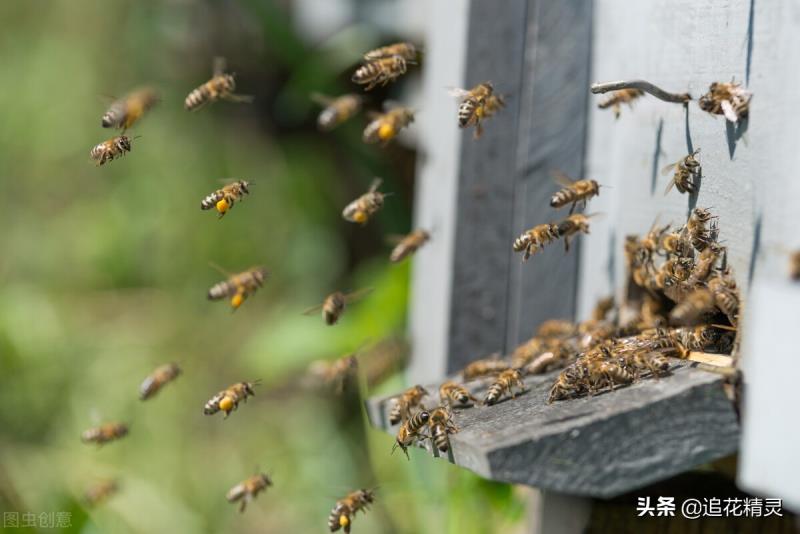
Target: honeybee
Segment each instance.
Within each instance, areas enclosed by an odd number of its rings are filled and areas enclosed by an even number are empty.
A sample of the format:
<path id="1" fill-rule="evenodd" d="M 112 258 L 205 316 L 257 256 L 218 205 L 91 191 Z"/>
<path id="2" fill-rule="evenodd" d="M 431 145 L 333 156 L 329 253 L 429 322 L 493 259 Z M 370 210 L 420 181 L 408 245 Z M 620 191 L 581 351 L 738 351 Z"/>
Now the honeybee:
<path id="1" fill-rule="evenodd" d="M 693 285 L 706 281 L 710 275 L 720 256 L 725 253 L 725 248 L 717 244 L 712 242 L 697 257 L 688 282 Z"/>
<path id="2" fill-rule="evenodd" d="M 364 130 L 362 138 L 365 143 L 372 144 L 380 142 L 384 147 L 397 136 L 401 130 L 411 124 L 414 120 L 414 112 L 410 108 L 404 107 L 399 107 L 388 110 L 386 113 L 374 113 L 370 114 L 371 120 Z"/>
<path id="3" fill-rule="evenodd" d="M 358 359 L 353 355 L 348 355 L 331 362 L 322 360 L 313 362 L 309 367 L 309 374 L 315 379 L 315 383 L 323 383 L 331 388 L 335 394 L 340 395 L 343 393 L 347 380 L 356 374 L 358 369 Z"/>
<path id="4" fill-rule="evenodd" d="M 400 77 L 407 72 L 407 66 L 415 63 L 398 55 L 393 56 L 385 57 L 370 61 L 359 67 L 354 73 L 351 79 L 354 83 L 361 85 L 366 85 L 365 90 L 368 91 L 379 85 L 384 86 Z"/>
<path id="5" fill-rule="evenodd" d="M 109 139 L 97 145 L 91 149 L 90 154 L 91 160 L 96 162 L 96 166 L 100 166 L 115 159 L 122 157 L 126 153 L 131 151 L 131 139 L 123 134 Z"/>
<path id="6" fill-rule="evenodd" d="M 673 177 L 665 190 L 665 195 L 675 186 L 680 193 L 687 193 L 694 194 L 696 190 L 697 181 L 701 175 L 702 170 L 700 164 L 695 157 L 700 152 L 699 148 L 678 161 L 667 166 L 662 169 L 662 174 L 666 174 L 670 172 L 674 169 Z"/>
<path id="7" fill-rule="evenodd" d="M 371 216 L 372 216 L 383 207 L 385 197 L 389 195 L 377 191 L 383 181 L 377 177 L 372 183 L 368 191 L 347 205 L 341 214 L 346 221 L 362 224 L 366 224 Z"/>
<path id="8" fill-rule="evenodd" d="M 715 304 L 714 294 L 706 288 L 698 287 L 686 296 L 686 299 L 678 303 L 670 312 L 670 318 L 673 323 L 681 324 L 685 324 L 693 322 L 709 312 L 713 311 Z"/>
<path id="9" fill-rule="evenodd" d="M 523 371 L 525 375 L 534 375 L 544 373 L 552 366 L 557 363 L 557 358 L 554 352 L 550 351 L 540 354 L 524 366 Z"/>
<path id="10" fill-rule="evenodd" d="M 413 254 L 430 239 L 430 235 L 426 230 L 416 229 L 407 235 L 402 237 L 390 253 L 390 261 L 393 263 L 397 263 L 409 256 Z"/>
<path id="11" fill-rule="evenodd" d="M 363 57 L 365 61 L 373 61 L 379 59 L 395 56 L 399 56 L 408 61 L 412 61 L 416 59 L 417 55 L 417 49 L 411 42 L 400 42 L 378 48 L 365 53 Z"/>
<path id="12" fill-rule="evenodd" d="M 573 180 L 563 173 L 557 171 L 556 176 L 556 181 L 564 187 L 555 193 L 550 200 L 550 206 L 554 208 L 560 208 L 571 203 L 570 214 L 574 212 L 578 202 L 582 202 L 585 209 L 588 200 L 595 196 L 599 196 L 599 190 L 600 186 L 597 181 L 591 179 Z"/>
<path id="13" fill-rule="evenodd" d="M 739 309 L 739 299 L 734 280 L 721 276 L 715 276 L 708 280 L 707 287 L 714 297 L 714 304 L 725 314 L 732 325 L 736 326 L 738 321 Z"/>
<path id="14" fill-rule="evenodd" d="M 176 363 L 170 363 L 158 367 L 143 381 L 140 387 L 140 400 L 146 400 L 156 395 L 164 385 L 176 379 L 181 374 L 181 370 Z"/>
<path id="15" fill-rule="evenodd" d="M 249 188 L 253 183 L 243 180 L 237 180 L 228 184 L 208 195 L 201 201 L 201 210 L 209 210 L 215 207 L 218 212 L 220 219 L 233 207 L 236 201 L 241 201 L 245 195 L 249 195 Z"/>
<path id="16" fill-rule="evenodd" d="M 675 255 L 685 257 L 691 255 L 691 243 L 687 240 L 687 236 L 682 232 L 670 232 L 662 236 L 659 242 L 659 251 L 660 251 L 667 255 Z"/>
<path id="17" fill-rule="evenodd" d="M 124 131 L 131 127 L 149 110 L 158 103 L 160 98 L 158 92 L 149 86 L 135 90 L 121 99 L 114 101 L 106 112 L 102 117 L 101 122 L 102 127 L 121 129 Z"/>
<path id="18" fill-rule="evenodd" d="M 569 337 L 575 335 L 577 332 L 577 325 L 570 320 L 562 319 L 550 319 L 541 323 L 537 329 L 536 334 L 541 337 L 547 338 L 556 337 Z"/>
<path id="19" fill-rule="evenodd" d="M 225 413 L 225 420 L 232 411 L 236 410 L 241 401 L 247 402 L 247 398 L 251 396 L 255 396 L 254 388 L 261 380 L 253 382 L 240 382 L 232 385 L 226 389 L 219 392 L 206 402 L 204 409 L 204 415 L 212 415 L 220 411 Z"/>
<path id="20" fill-rule="evenodd" d="M 440 385 L 439 391 L 440 403 L 452 406 L 465 406 L 471 402 L 478 405 L 481 402 L 476 398 L 463 386 L 452 381 L 447 381 Z"/>
<path id="21" fill-rule="evenodd" d="M 252 103 L 254 97 L 246 95 L 239 95 L 235 94 L 236 85 L 234 75 L 225 73 L 225 58 L 215 58 L 213 68 L 213 75 L 211 79 L 189 93 L 185 100 L 184 106 L 187 111 L 195 111 L 207 104 L 222 99 L 232 102 L 243 103 Z"/>
<path id="22" fill-rule="evenodd" d="M 681 357 L 688 357 L 688 351 L 703 351 L 711 349 L 718 344 L 722 337 L 720 329 L 711 325 L 700 325 L 693 327 L 686 327 L 677 329 L 672 335 L 678 340 L 680 345 L 685 349 Z"/>
<path id="23" fill-rule="evenodd" d="M 496 113 L 506 105 L 503 97 L 494 93 L 494 88 L 491 82 L 487 81 L 479 84 L 469 90 L 461 89 L 454 89 L 450 90 L 450 95 L 461 99 L 458 110 L 458 119 L 459 127 L 463 129 L 474 125 L 475 129 L 474 138 L 479 139 L 483 133 L 482 120 L 490 117 Z"/>
<path id="24" fill-rule="evenodd" d="M 349 534 L 354 516 L 359 511 L 364 511 L 368 510 L 368 506 L 374 502 L 374 491 L 365 489 L 361 489 L 351 493 L 344 498 L 337 501 L 328 518 L 328 527 L 331 532 L 335 532 L 342 528 L 345 534 Z"/>
<path id="25" fill-rule="evenodd" d="M 549 404 L 557 400 L 565 399 L 571 397 L 577 396 L 585 390 L 583 368 L 577 364 L 573 364 L 563 370 L 558 376 L 549 393 L 547 403 Z"/>
<path id="26" fill-rule="evenodd" d="M 510 394 L 512 398 L 516 398 L 515 386 L 521 390 L 525 390 L 525 385 L 522 379 L 522 372 L 518 369 L 512 368 L 504 371 L 499 375 L 494 383 L 488 389 L 483 403 L 487 405 L 495 405 L 505 393 Z"/>
<path id="27" fill-rule="evenodd" d="M 498 374 L 510 368 L 509 362 L 499 359 L 497 353 L 487 358 L 478 360 L 470 363 L 462 370 L 462 378 L 466 381 L 481 377 Z"/>
<path id="28" fill-rule="evenodd" d="M 230 298 L 231 307 L 235 310 L 239 308 L 246 298 L 253 294 L 261 287 L 267 278 L 269 273 L 266 269 L 259 267 L 255 267 L 239 273 L 231 275 L 230 274 L 228 280 L 220 282 L 211 287 L 208 292 L 208 300 L 219 300 L 225 298 Z"/>
<path id="29" fill-rule="evenodd" d="M 105 480 L 92 485 L 85 490 L 83 499 L 87 506 L 92 507 L 99 505 L 118 492 L 120 487 L 116 480 Z"/>
<path id="30" fill-rule="evenodd" d="M 555 240 L 559 237 L 557 224 L 545 223 L 536 226 L 528 230 L 519 236 L 514 242 L 512 247 L 515 252 L 520 252 L 524 251 L 523 261 L 527 261 L 531 256 L 540 250 L 543 250 L 545 245 Z"/>
<path id="31" fill-rule="evenodd" d="M 421 431 L 427 424 L 430 418 L 430 412 L 421 410 L 403 422 L 398 430 L 395 443 L 392 449 L 392 455 L 399 446 L 408 459 L 410 459 L 406 449 L 421 437 L 427 437 Z"/>
<path id="32" fill-rule="evenodd" d="M 742 88 L 740 84 L 731 81 L 730 83 L 725 83 L 715 82 L 710 85 L 709 92 L 700 97 L 698 101 L 699 107 L 703 110 L 713 114 L 724 115 L 727 120 L 735 124 L 739 119 L 747 117 L 749 110 L 749 103 L 752 97 L 752 93 Z"/>
<path id="33" fill-rule="evenodd" d="M 608 387 L 613 391 L 616 385 L 622 385 L 632 383 L 635 378 L 633 374 L 618 363 L 611 361 L 593 360 L 586 363 L 586 378 L 589 394 L 593 394 L 599 389 Z"/>
<path id="34" fill-rule="evenodd" d="M 430 431 L 430 437 L 434 445 L 440 452 L 445 453 L 449 450 L 449 434 L 458 432 L 458 428 L 452 421 L 452 415 L 448 408 L 444 407 L 439 407 L 430 412 L 428 424 Z"/>
<path id="35" fill-rule="evenodd" d="M 363 102 L 363 98 L 355 94 L 348 94 L 333 98 L 315 92 L 311 97 L 313 101 L 324 107 L 318 116 L 317 123 L 320 130 L 325 131 L 329 131 L 342 124 L 357 114 L 361 109 Z"/>
<path id="36" fill-rule="evenodd" d="M 791 279 L 796 281 L 800 280 L 800 251 L 795 251 L 790 254 L 789 269 L 789 275 Z"/>
<path id="37" fill-rule="evenodd" d="M 657 379 L 659 375 L 665 374 L 669 371 L 670 365 L 668 358 L 659 352 L 655 351 L 648 352 L 644 351 L 634 351 L 632 358 L 633 365 L 637 368 L 637 372 L 640 370 L 649 371 L 652 376 Z"/>
<path id="38" fill-rule="evenodd" d="M 94 443 L 101 445 L 125 437 L 128 433 L 128 426 L 123 423 L 107 423 L 100 426 L 88 429 L 81 434 L 81 440 L 85 443 Z"/>
<path id="39" fill-rule="evenodd" d="M 302 313 L 305 315 L 310 315 L 318 312 L 322 309 L 322 315 L 324 320 L 327 325 L 332 325 L 336 324 L 343 313 L 346 305 L 355 301 L 363 297 L 372 291 L 371 287 L 346 294 L 339 291 L 332 293 L 325 298 L 322 304 L 317 305 L 307 309 Z"/>
<path id="40" fill-rule="evenodd" d="M 232 503 L 240 501 L 239 512 L 242 513 L 245 511 L 246 505 L 254 499 L 260 493 L 273 485 L 271 478 L 266 474 L 261 473 L 252 476 L 246 479 L 229 490 L 226 495 L 227 501 Z"/>
<path id="41" fill-rule="evenodd" d="M 579 233 L 590 234 L 588 220 L 597 214 L 589 215 L 580 213 L 569 215 L 569 216 L 557 225 L 557 230 L 558 236 L 564 238 L 565 247 L 565 251 L 569 250 L 570 239 Z"/>
<path id="42" fill-rule="evenodd" d="M 392 426 L 402 421 L 406 421 L 410 416 L 410 410 L 420 404 L 423 397 L 429 394 L 426 389 L 419 385 L 415 385 L 407 390 L 397 398 L 394 399 L 394 403 L 389 414 L 389 421 Z"/>
<path id="43" fill-rule="evenodd" d="M 714 227 L 710 229 L 706 227 L 707 222 L 715 218 L 708 209 L 699 208 L 695 208 L 690 215 L 685 226 L 685 230 L 692 245 L 697 251 L 702 251 L 713 241 Z"/>
<path id="44" fill-rule="evenodd" d="M 598 103 L 598 109 L 604 109 L 611 108 L 616 120 L 618 119 L 621 113 L 621 104 L 628 104 L 632 109 L 634 100 L 644 95 L 642 90 L 631 88 L 625 88 L 614 92 L 608 97 Z"/>

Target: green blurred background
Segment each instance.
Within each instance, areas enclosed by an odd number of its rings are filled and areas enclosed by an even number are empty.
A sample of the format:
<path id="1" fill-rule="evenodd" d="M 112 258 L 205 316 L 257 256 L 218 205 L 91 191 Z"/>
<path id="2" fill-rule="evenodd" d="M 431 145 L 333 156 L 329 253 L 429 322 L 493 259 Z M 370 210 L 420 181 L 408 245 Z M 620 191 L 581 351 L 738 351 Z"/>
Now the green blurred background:
<path id="1" fill-rule="evenodd" d="M 328 135 L 317 133 L 311 91 L 335 94 L 353 90 L 348 78 L 362 51 L 403 37 L 357 16 L 330 34 L 312 39 L 297 30 L 292 2 L 163 0 L 159 1 L 7 0 L 0 4 L 0 56 L 3 60 L 0 88 L 0 173 L 2 237 L 0 323 L 0 512 L 70 512 L 72 527 L 62 532 L 103 533 L 323 532 L 335 499 L 356 488 L 379 486 L 377 506 L 354 521 L 353 532 L 511 532 L 523 525 L 523 499 L 508 486 L 486 482 L 416 450 L 410 463 L 401 455 L 390 456 L 392 437 L 368 428 L 358 392 L 338 398 L 297 386 L 310 361 L 338 357 L 405 330 L 409 264 L 389 265 L 385 235 L 410 230 L 416 152 L 401 142 L 383 150 L 360 143 L 363 116 Z M 99 125 L 110 98 L 145 83 L 159 88 L 163 101 L 128 133 L 138 136 L 129 155 L 98 169 L 87 160 L 90 147 L 114 134 Z M 254 105 L 218 103 L 191 114 L 181 108 L 186 93 L 209 78 L 214 55 L 226 56 L 242 93 L 256 95 Z M 225 303 L 208 303 L 205 291 L 221 278 L 209 261 L 235 272 L 262 263 L 272 272 L 270 282 L 233 315 Z M 335 289 L 376 288 L 333 328 L 299 313 Z M 341 208 L 367 188 L 374 175 L 385 178 L 383 190 L 393 192 L 382 212 L 363 229 L 341 220 Z M 202 416 L 204 401 L 232 382 L 263 379 L 256 397 L 226 419 Z M 255 181 L 249 196 L 221 221 L 197 205 L 225 176 Z M 259 469 L 271 473 L 275 484 L 241 514 L 223 498 L 229 488 Z M 156 366 L 173 360 L 181 365 L 185 374 L 146 404 L 137 400 L 138 385 Z M 128 422 L 130 436 L 100 449 L 80 443 L 80 432 L 104 421 Z M 81 500 L 85 487 L 105 478 L 119 479 L 122 491 L 98 508 L 85 508 Z M 371 95 L 370 108 L 379 109 L 383 98 L 401 99 L 420 76 L 416 71 L 394 86 Z M 405 387 L 401 369 L 368 395 L 385 394 Z"/>

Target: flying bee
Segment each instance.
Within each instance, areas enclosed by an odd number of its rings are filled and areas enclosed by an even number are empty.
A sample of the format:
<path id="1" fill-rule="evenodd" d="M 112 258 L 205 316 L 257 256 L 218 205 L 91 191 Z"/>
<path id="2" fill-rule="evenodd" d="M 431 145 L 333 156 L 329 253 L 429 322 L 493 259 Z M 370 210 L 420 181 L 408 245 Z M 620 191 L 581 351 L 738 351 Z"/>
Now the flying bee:
<path id="1" fill-rule="evenodd" d="M 235 94 L 236 85 L 235 80 L 235 75 L 231 74 L 225 73 L 225 58 L 215 58 L 213 68 L 213 75 L 211 79 L 189 93 L 185 100 L 184 106 L 187 111 L 195 111 L 207 104 L 215 102 L 222 99 L 238 103 L 253 103 L 253 96 Z"/>
<path id="2" fill-rule="evenodd" d="M 341 214 L 346 221 L 362 224 L 366 224 L 371 216 L 372 216 L 383 207 L 385 197 L 390 194 L 377 191 L 383 181 L 377 177 L 372 183 L 368 191 L 347 205 Z"/>
<path id="3" fill-rule="evenodd" d="M 700 152 L 699 148 L 678 161 L 667 166 L 662 169 L 662 174 L 666 174 L 674 170 L 672 179 L 665 190 L 665 195 L 675 186 L 680 193 L 686 193 L 693 194 L 696 192 L 697 182 L 701 176 L 702 170 L 700 164 L 695 157 Z"/>
<path id="4" fill-rule="evenodd" d="M 310 315 L 322 311 L 322 315 L 325 322 L 328 326 L 336 324 L 343 313 L 347 304 L 351 303 L 363 297 L 372 291 L 372 287 L 352 292 L 346 294 L 339 291 L 332 293 L 325 298 L 322 304 L 317 305 L 307 309 L 303 313 L 303 315 Z"/>
<path id="5" fill-rule="evenodd" d="M 621 113 L 621 104 L 628 104 L 632 109 L 634 100 L 645 95 L 642 90 L 631 88 L 625 88 L 614 92 L 608 97 L 598 103 L 598 109 L 604 109 L 611 108 L 616 120 L 618 119 Z"/>
<path id="6" fill-rule="evenodd" d="M 228 279 L 218 283 L 211 287 L 208 292 L 208 300 L 219 300 L 225 298 L 230 298 L 231 307 L 235 310 L 239 308 L 246 298 L 253 294 L 261 287 L 267 278 L 269 273 L 266 269 L 259 267 L 254 267 L 240 273 L 234 274 L 228 274 Z"/>
<path id="7" fill-rule="evenodd" d="M 488 389 L 483 404 L 490 405 L 496 404 L 505 393 L 510 394 L 512 398 L 516 398 L 515 386 L 521 390 L 525 390 L 525 385 L 522 379 L 522 372 L 518 369 L 511 368 L 500 373 L 495 381 Z"/>
<path id="8" fill-rule="evenodd" d="M 99 505 L 118 492 L 120 488 L 118 483 L 114 480 L 105 480 L 92 485 L 87 488 L 84 494 L 83 500 L 87 506 L 92 507 Z"/>
<path id="9" fill-rule="evenodd" d="M 545 223 L 536 226 L 526 231 L 515 240 L 512 247 L 515 252 L 524 252 L 523 261 L 527 261 L 531 256 L 539 251 L 544 249 L 544 246 L 550 243 L 558 238 L 558 225 L 550 223 Z"/>
<path id="10" fill-rule="evenodd" d="M 123 438 L 128 434 L 128 426 L 123 423 L 107 423 L 100 426 L 88 429 L 81 434 L 81 440 L 85 443 L 95 443 L 100 445 Z"/>
<path id="11" fill-rule="evenodd" d="M 204 409 L 204 415 L 212 415 L 220 411 L 225 413 L 225 420 L 232 411 L 236 410 L 241 401 L 247 402 L 247 398 L 251 396 L 255 396 L 254 387 L 261 381 L 258 380 L 252 383 L 248 382 L 240 382 L 232 385 L 226 389 L 219 392 L 206 402 Z"/>
<path id="12" fill-rule="evenodd" d="M 597 214 L 588 215 L 581 213 L 573 213 L 565 219 L 558 223 L 557 228 L 558 237 L 564 238 L 565 247 L 565 251 L 569 250 L 570 241 L 576 234 L 580 233 L 589 234 L 589 218 L 596 216 Z"/>
<path id="13" fill-rule="evenodd" d="M 411 42 L 400 42 L 378 48 L 365 53 L 363 57 L 365 61 L 372 61 L 395 56 L 399 56 L 408 61 L 414 61 L 417 56 L 417 49 Z"/>
<path id="14" fill-rule="evenodd" d="M 260 493 L 273 485 L 271 478 L 266 474 L 261 473 L 252 476 L 246 479 L 229 490 L 226 495 L 226 500 L 232 503 L 240 501 L 239 512 L 242 513 L 245 511 L 246 505 L 254 499 Z"/>
<path id="15" fill-rule="evenodd" d="M 413 254 L 430 239 L 430 235 L 426 230 L 420 229 L 416 229 L 404 237 L 400 238 L 390 254 L 390 261 L 393 263 L 397 263 L 409 256 Z"/>
<path id="16" fill-rule="evenodd" d="M 357 114 L 361 109 L 363 102 L 363 98 L 355 94 L 348 94 L 333 98 L 315 92 L 311 97 L 313 101 L 322 106 L 323 109 L 318 116 L 317 123 L 320 130 L 325 131 L 329 131 L 342 124 Z"/>
<path id="17" fill-rule="evenodd" d="M 430 412 L 428 424 L 430 431 L 430 437 L 434 445 L 440 452 L 445 453 L 449 450 L 449 434 L 458 432 L 458 428 L 452 421 L 452 415 L 448 408 L 444 407 L 439 407 Z"/>
<path id="18" fill-rule="evenodd" d="M 478 404 L 481 402 L 476 398 L 463 386 L 452 381 L 447 381 L 440 385 L 439 391 L 440 403 L 450 406 L 466 406 L 471 402 L 474 404 Z"/>
<path id="19" fill-rule="evenodd" d="M 506 361 L 502 360 L 496 354 L 487 358 L 478 360 L 470 363 L 461 372 L 463 380 L 468 381 L 476 378 L 494 375 L 498 374 L 510 368 L 510 364 Z"/>
<path id="20" fill-rule="evenodd" d="M 154 89 L 150 87 L 144 87 L 134 91 L 122 98 L 113 102 L 101 119 L 101 125 L 105 128 L 111 128 L 122 129 L 123 132 L 134 125 L 142 116 L 159 102 L 160 98 L 158 92 Z"/>
<path id="21" fill-rule="evenodd" d="M 394 399 L 394 402 L 389 414 L 389 421 L 392 426 L 402 421 L 406 421 L 410 416 L 410 410 L 420 404 L 423 397 L 429 394 L 426 389 L 419 385 L 415 385 L 407 390 L 398 397 Z"/>
<path id="22" fill-rule="evenodd" d="M 458 123 L 460 128 L 475 127 L 474 139 L 479 139 L 482 135 L 483 131 L 482 120 L 491 117 L 505 106 L 505 101 L 502 96 L 495 94 L 493 84 L 487 81 L 479 84 L 469 90 L 461 89 L 452 89 L 449 91 L 450 95 L 461 99 L 458 110 Z"/>
<path id="23" fill-rule="evenodd" d="M 342 528 L 345 534 L 349 534 L 354 516 L 359 511 L 364 511 L 368 510 L 368 506 L 373 503 L 375 498 L 373 490 L 361 489 L 349 494 L 344 498 L 337 501 L 328 518 L 328 527 L 331 532 L 335 532 Z"/>
<path id="24" fill-rule="evenodd" d="M 556 176 L 556 180 L 563 188 L 555 193 L 550 200 L 550 206 L 554 208 L 561 208 L 571 203 L 570 214 L 574 212 L 578 202 L 582 202 L 585 209 L 588 200 L 595 196 L 599 196 L 599 190 L 600 186 L 597 181 L 591 179 L 573 180 L 563 173 L 557 171 Z"/>
<path id="25" fill-rule="evenodd" d="M 712 114 L 720 115 L 724 115 L 727 120 L 735 124 L 741 119 L 747 117 L 749 110 L 749 104 L 752 97 L 752 93 L 742 88 L 741 85 L 732 81 L 728 83 L 715 82 L 710 85 L 709 92 L 700 97 L 698 101 L 699 107 L 703 110 Z"/>
<path id="26" fill-rule="evenodd" d="M 380 143 L 385 146 L 398 135 L 400 131 L 410 125 L 414 120 L 414 112 L 410 108 L 404 107 L 397 107 L 382 113 L 372 113 L 370 122 L 363 131 L 363 141 L 369 144 Z"/>
<path id="27" fill-rule="evenodd" d="M 90 154 L 91 160 L 96 162 L 96 166 L 100 166 L 106 163 L 122 157 L 127 153 L 131 151 L 131 139 L 123 134 L 109 139 L 97 145 L 91 149 Z"/>
<path id="28" fill-rule="evenodd" d="M 714 294 L 708 289 L 702 287 L 698 287 L 686 296 L 686 299 L 678 303 L 670 312 L 670 318 L 673 323 L 680 324 L 687 324 L 695 321 L 704 315 L 713 311 L 715 306 L 715 301 Z"/>
<path id="29" fill-rule="evenodd" d="M 146 400 L 154 396 L 168 383 L 176 379 L 181 374 L 181 370 L 176 363 L 170 363 L 158 367 L 143 381 L 140 387 L 140 400 Z"/>
<path id="30" fill-rule="evenodd" d="M 233 207 L 236 201 L 241 201 L 245 195 L 249 195 L 249 188 L 253 183 L 243 180 L 237 180 L 228 184 L 208 195 L 201 201 L 201 210 L 208 210 L 215 208 L 219 214 L 220 219 Z"/>
<path id="31" fill-rule="evenodd" d="M 345 384 L 349 377 L 353 376 L 357 373 L 358 367 L 358 359 L 353 355 L 349 355 L 338 359 L 328 366 L 324 379 L 327 384 L 333 387 L 336 394 L 341 394 L 344 390 Z"/>
<path id="32" fill-rule="evenodd" d="M 385 57 L 370 61 L 359 67 L 354 73 L 351 79 L 354 83 L 361 85 L 366 85 L 365 90 L 368 91 L 379 85 L 384 86 L 400 77 L 406 73 L 409 64 L 414 64 L 414 61 L 405 59 L 404 57 L 397 55 Z"/>
<path id="33" fill-rule="evenodd" d="M 392 455 L 399 446 L 408 459 L 410 459 L 407 450 L 416 441 L 422 437 L 427 437 L 421 432 L 427 424 L 430 418 L 430 412 L 421 410 L 403 422 L 398 430 L 395 443 L 392 449 Z"/>

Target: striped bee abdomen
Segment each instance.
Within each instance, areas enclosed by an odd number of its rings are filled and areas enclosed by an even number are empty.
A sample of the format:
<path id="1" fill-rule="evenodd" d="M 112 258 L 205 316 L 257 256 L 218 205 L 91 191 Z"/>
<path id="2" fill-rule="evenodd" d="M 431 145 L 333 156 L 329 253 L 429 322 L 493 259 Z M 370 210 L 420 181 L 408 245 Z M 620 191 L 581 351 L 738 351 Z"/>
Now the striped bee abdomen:
<path id="1" fill-rule="evenodd" d="M 224 198 L 224 193 L 222 190 L 218 190 L 206 196 L 201 202 L 201 209 L 206 210 L 213 209 L 219 201 Z"/>

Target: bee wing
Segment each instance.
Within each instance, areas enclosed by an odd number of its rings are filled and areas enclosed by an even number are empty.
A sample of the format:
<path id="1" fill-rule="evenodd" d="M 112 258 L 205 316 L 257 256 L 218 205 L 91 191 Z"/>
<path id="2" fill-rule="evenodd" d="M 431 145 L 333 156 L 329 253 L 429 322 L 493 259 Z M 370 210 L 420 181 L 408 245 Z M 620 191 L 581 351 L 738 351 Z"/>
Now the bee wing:
<path id="1" fill-rule="evenodd" d="M 563 186 L 568 187 L 574 184 L 577 181 L 571 178 L 563 172 L 559 170 L 552 171 L 554 179 L 558 184 Z"/>
<path id="2" fill-rule="evenodd" d="M 318 304 L 318 305 L 308 308 L 302 312 L 302 315 L 311 315 L 317 313 L 322 309 L 323 305 L 324 304 Z"/>
<path id="3" fill-rule="evenodd" d="M 252 95 L 246 95 L 230 94 L 224 97 L 224 99 L 231 102 L 240 103 L 252 103 L 255 101 L 255 97 Z"/>
<path id="4" fill-rule="evenodd" d="M 733 123 L 737 123 L 738 117 L 732 106 L 731 102 L 727 100 L 721 100 L 721 106 L 723 113 L 727 120 Z"/>
<path id="5" fill-rule="evenodd" d="M 313 102 L 318 104 L 324 107 L 330 105 L 334 100 L 333 98 L 318 92 L 314 92 L 310 94 L 310 98 Z"/>
<path id="6" fill-rule="evenodd" d="M 677 166 L 680 161 L 680 160 L 675 162 L 668 165 L 661 169 L 661 174 L 664 175 L 670 172 Z"/>
<path id="7" fill-rule="evenodd" d="M 373 291 L 373 288 L 365 288 L 363 289 L 357 290 L 349 293 L 345 295 L 345 302 L 349 303 L 353 302 L 362 298 L 368 294 Z"/>
<path id="8" fill-rule="evenodd" d="M 396 234 L 390 234 L 385 237 L 385 240 L 388 244 L 395 245 L 399 244 L 405 237 L 404 235 Z"/>
<path id="9" fill-rule="evenodd" d="M 213 61 L 213 74 L 215 77 L 223 74 L 225 70 L 226 66 L 226 59 L 221 56 L 216 56 Z"/>
<path id="10" fill-rule="evenodd" d="M 675 180 L 673 179 L 671 179 L 667 185 L 667 186 L 664 191 L 664 195 L 667 195 L 675 185 Z"/>
<path id="11" fill-rule="evenodd" d="M 451 97 L 458 98 L 463 98 L 469 95 L 470 93 L 468 90 L 460 88 L 450 87 L 446 87 L 447 92 Z"/>
<path id="12" fill-rule="evenodd" d="M 209 261 L 208 263 L 210 267 L 211 267 L 227 277 L 231 277 L 231 273 L 227 271 L 214 262 Z"/>
<path id="13" fill-rule="evenodd" d="M 378 190 L 383 181 L 382 178 L 375 178 L 372 182 L 369 189 L 370 192 L 374 192 Z"/>

